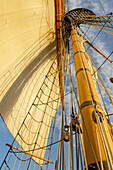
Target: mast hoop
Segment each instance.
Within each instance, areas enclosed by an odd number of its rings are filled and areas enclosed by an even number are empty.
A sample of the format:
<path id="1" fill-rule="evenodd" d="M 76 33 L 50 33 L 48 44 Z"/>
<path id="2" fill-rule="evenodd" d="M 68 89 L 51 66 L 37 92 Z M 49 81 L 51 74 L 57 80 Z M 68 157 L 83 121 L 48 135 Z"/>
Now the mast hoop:
<path id="1" fill-rule="evenodd" d="M 82 104 L 79 106 L 81 111 L 83 108 L 87 106 L 92 105 L 92 101 L 90 100 L 88 101 L 86 101 L 82 103 Z M 98 102 L 94 100 L 94 104 L 100 108 L 101 108 L 101 104 Z"/>

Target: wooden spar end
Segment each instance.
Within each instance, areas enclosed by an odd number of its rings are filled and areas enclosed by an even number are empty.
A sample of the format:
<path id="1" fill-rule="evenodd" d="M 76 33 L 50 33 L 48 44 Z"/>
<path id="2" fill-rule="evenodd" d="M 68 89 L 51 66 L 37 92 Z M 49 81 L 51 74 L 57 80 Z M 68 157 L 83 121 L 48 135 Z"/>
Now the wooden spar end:
<path id="1" fill-rule="evenodd" d="M 55 163 L 51 161 L 44 158 L 38 156 L 31 153 L 18 148 L 6 143 L 6 146 L 10 146 L 9 147 L 17 150 L 24 153 L 29 155 L 40 159 L 48 162 L 53 164 Z"/>

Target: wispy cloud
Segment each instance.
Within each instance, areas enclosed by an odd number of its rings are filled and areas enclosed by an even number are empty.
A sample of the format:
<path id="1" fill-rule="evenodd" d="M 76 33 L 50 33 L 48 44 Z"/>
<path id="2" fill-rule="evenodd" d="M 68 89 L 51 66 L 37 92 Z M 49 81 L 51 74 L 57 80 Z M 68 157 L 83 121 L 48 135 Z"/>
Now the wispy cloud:
<path id="1" fill-rule="evenodd" d="M 79 8 L 87 8 L 92 10 L 96 13 L 104 12 L 104 10 L 107 14 L 108 13 L 113 11 L 113 7 L 112 0 L 106 1 L 108 0 L 92 0 L 94 1 L 90 0 L 68 0 L 70 4 L 70 9 Z"/>

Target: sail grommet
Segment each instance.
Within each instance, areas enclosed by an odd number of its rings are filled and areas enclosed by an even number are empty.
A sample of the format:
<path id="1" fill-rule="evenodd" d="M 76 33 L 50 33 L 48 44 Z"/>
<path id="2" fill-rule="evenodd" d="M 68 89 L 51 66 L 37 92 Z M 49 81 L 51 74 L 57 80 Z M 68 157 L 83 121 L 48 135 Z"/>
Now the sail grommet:
<path id="1" fill-rule="evenodd" d="M 102 113 L 97 110 L 96 113 L 98 116 L 101 123 L 103 119 L 103 117 Z M 92 117 L 94 122 L 97 123 L 97 121 L 95 116 L 95 112 L 93 111 L 92 113 Z"/>
<path id="2" fill-rule="evenodd" d="M 63 139 L 65 142 L 69 142 L 69 127 L 70 126 L 66 125 L 64 127 Z"/>

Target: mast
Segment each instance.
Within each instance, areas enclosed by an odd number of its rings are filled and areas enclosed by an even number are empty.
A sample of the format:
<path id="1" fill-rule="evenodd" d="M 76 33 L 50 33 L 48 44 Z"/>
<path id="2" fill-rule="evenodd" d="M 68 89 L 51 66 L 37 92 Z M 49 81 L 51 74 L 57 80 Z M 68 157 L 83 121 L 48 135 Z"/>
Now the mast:
<path id="1" fill-rule="evenodd" d="M 101 159 L 100 161 L 99 148 L 101 153 L 101 157 L 104 167 L 106 166 L 106 158 L 103 147 L 99 130 L 100 127 L 98 127 L 97 122 L 98 121 L 102 129 L 103 135 L 106 136 L 104 140 L 105 140 L 104 143 L 106 143 L 110 153 L 110 149 L 113 149 L 113 142 L 110 135 L 110 132 L 107 125 L 106 119 L 103 113 L 103 112 L 98 95 L 98 93 L 92 79 L 90 69 L 87 64 L 86 58 L 82 47 L 80 42 L 80 38 L 77 32 L 76 28 L 72 27 L 71 35 L 72 39 L 73 52 L 74 56 L 75 70 L 76 74 L 78 91 L 79 97 L 79 104 L 82 120 L 83 134 L 85 149 L 88 163 L 88 167 L 96 166 L 97 162 L 100 164 Z M 111 156 L 112 156 L 111 154 L 109 155 L 111 160 L 112 162 Z M 106 131 L 105 133 L 104 127 L 105 126 Z M 99 147 L 98 144 L 98 139 L 99 141 Z M 110 148 L 109 149 L 109 144 L 110 144 Z M 104 123 L 103 124 L 103 125 L 100 124 Z M 112 168 L 112 163 L 111 166 Z"/>
<path id="2" fill-rule="evenodd" d="M 79 101 L 79 109 L 81 116 L 81 121 L 83 132 L 83 139 L 85 150 L 88 167 L 88 170 L 94 168 L 99 169 L 103 169 L 107 170 L 109 169 L 113 169 L 113 163 L 112 165 L 113 159 L 113 142 L 108 125 L 101 102 L 100 101 L 98 92 L 94 81 L 92 77 L 91 69 L 92 65 L 88 65 L 87 55 L 83 46 L 82 38 L 81 37 L 77 32 L 77 27 L 78 29 L 80 23 L 78 22 L 81 22 L 86 19 L 87 21 L 87 16 L 90 15 L 94 16 L 95 14 L 92 12 L 86 9 L 77 9 L 70 11 L 64 19 L 64 24 L 65 26 L 68 22 L 67 31 L 66 29 L 68 35 L 71 34 L 74 62 L 75 66 L 75 70 L 77 85 Z"/>

